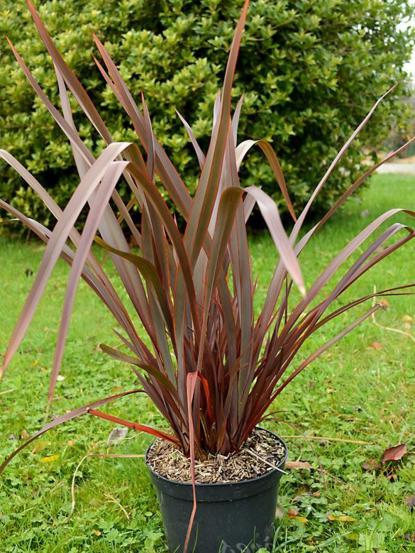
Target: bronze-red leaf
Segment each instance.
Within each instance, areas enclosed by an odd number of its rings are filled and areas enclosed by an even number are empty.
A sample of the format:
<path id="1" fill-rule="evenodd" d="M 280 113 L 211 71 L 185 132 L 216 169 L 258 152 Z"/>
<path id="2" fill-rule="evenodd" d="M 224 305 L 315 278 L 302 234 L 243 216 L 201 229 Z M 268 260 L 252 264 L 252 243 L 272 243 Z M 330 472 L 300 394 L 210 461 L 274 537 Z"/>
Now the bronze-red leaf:
<path id="1" fill-rule="evenodd" d="M 383 349 L 383 347 L 382 343 L 378 342 L 374 341 L 376 342 L 372 342 L 369 347 L 373 349 L 378 351 L 382 349 Z"/>
<path id="2" fill-rule="evenodd" d="M 402 459 L 407 453 L 407 448 L 406 444 L 399 444 L 399 445 L 388 448 L 385 450 L 382 456 L 382 463 L 384 463 L 392 461 L 398 461 Z"/>

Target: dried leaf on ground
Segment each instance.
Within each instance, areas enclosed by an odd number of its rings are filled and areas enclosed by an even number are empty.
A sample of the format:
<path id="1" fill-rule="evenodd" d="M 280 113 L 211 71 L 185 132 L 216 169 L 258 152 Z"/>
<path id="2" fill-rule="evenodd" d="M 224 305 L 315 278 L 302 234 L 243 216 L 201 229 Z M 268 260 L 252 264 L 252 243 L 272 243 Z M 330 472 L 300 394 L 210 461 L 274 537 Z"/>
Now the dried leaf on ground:
<path id="1" fill-rule="evenodd" d="M 283 518 L 285 514 L 284 509 L 279 505 L 277 505 L 276 508 L 275 514 L 275 518 L 279 520 Z"/>
<path id="2" fill-rule="evenodd" d="M 55 461 L 59 459 L 59 454 L 52 454 L 54 455 L 47 456 L 40 459 L 40 462 L 43 463 L 50 463 Z"/>
<path id="3" fill-rule="evenodd" d="M 375 350 L 382 350 L 383 348 L 383 344 L 379 342 L 375 341 L 376 342 L 372 342 L 369 347 Z"/>
<path id="4" fill-rule="evenodd" d="M 379 470 L 381 465 L 380 464 L 378 460 L 372 458 L 370 459 L 369 459 L 362 464 L 362 469 L 370 472 Z"/>
<path id="5" fill-rule="evenodd" d="M 406 504 L 412 512 L 415 508 L 415 495 L 411 495 L 413 496 L 408 496 L 405 501 Z"/>
<path id="6" fill-rule="evenodd" d="M 286 462 L 285 467 L 286 469 L 291 470 L 297 470 L 301 469 L 310 470 L 313 466 L 308 462 L 297 460 L 299 461 L 290 461 Z"/>
<path id="7" fill-rule="evenodd" d="M 126 427 L 115 427 L 110 433 L 107 440 L 108 445 L 115 445 L 119 443 L 124 440 L 128 433 L 128 428 Z"/>
<path id="8" fill-rule="evenodd" d="M 295 520 L 303 524 L 307 524 L 308 523 L 308 519 L 306 517 L 302 516 L 295 516 L 297 517 L 292 517 L 294 521 Z"/>
<path id="9" fill-rule="evenodd" d="M 356 519 L 348 515 L 342 514 L 340 515 L 328 514 L 327 517 L 328 520 L 334 522 L 354 522 L 357 520 Z"/>
<path id="10" fill-rule="evenodd" d="M 407 453 L 407 448 L 406 444 L 398 444 L 400 445 L 390 447 L 385 450 L 382 456 L 382 463 L 384 463 L 392 461 L 398 461 L 402 459 Z"/>
<path id="11" fill-rule="evenodd" d="M 287 514 L 289 518 L 294 520 L 303 524 L 307 524 L 308 523 L 308 519 L 306 517 L 299 515 L 299 513 L 298 509 L 292 507 L 287 510 Z"/>
<path id="12" fill-rule="evenodd" d="M 299 512 L 298 509 L 292 507 L 288 509 L 287 512 L 288 517 L 293 518 L 297 516 L 298 516 Z"/>

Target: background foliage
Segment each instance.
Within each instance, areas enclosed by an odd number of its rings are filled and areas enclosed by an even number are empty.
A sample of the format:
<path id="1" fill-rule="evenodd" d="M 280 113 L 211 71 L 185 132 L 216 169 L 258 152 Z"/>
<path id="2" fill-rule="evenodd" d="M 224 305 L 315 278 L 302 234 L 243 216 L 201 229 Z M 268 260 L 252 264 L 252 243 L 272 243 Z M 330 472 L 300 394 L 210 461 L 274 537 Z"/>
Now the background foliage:
<path id="1" fill-rule="evenodd" d="M 375 99 L 393 84 L 404 80 L 403 66 L 413 46 L 413 31 L 397 25 L 410 14 L 409 0 L 328 0 L 317 2 L 310 0 L 257 0 L 252 2 L 238 67 L 235 95 L 246 94 L 240 129 L 240 138 L 270 138 L 280 156 L 292 196 L 297 205 L 302 204 L 345 138 L 363 117 Z M 235 20 L 241 8 L 241 0 L 154 0 L 150 2 L 143 0 L 46 0 L 39 5 L 41 15 L 66 59 L 92 94 L 116 140 L 132 138 L 132 133 L 112 94 L 105 86 L 94 64 L 93 31 L 104 41 L 134 93 L 144 92 L 149 104 L 156 134 L 192 187 L 195 183 L 196 166 L 182 126 L 176 114 L 176 108 L 190 121 L 203 146 L 210 131 L 213 100 L 223 74 Z M 0 146 L 9 150 L 33 172 L 62 206 L 76 183 L 69 145 L 26 83 L 6 43 L 2 40 L 0 47 Z M 402 85 L 391 99 L 385 102 L 360 140 L 356 141 L 341 169 L 332 177 L 320 199 L 320 207 L 331 202 L 360 170 L 367 152 L 362 145 L 374 148 L 382 142 L 391 127 L 404 126 L 408 111 L 400 100 L 406 89 Z M 37 36 L 23 1 L 4 0 L 0 9 L 0 35 L 9 35 L 49 95 L 58 103 L 58 96 L 50 61 Z M 15 174 L 1 165 L 0 196 L 46 223 L 49 218 L 34 196 L 23 187 Z M 246 166 L 247 182 L 261 185 L 278 199 L 278 192 L 265 165 L 256 163 L 252 153 Z M 82 117 L 77 122 L 83 138 L 98 150 L 101 146 L 94 131 Z"/>

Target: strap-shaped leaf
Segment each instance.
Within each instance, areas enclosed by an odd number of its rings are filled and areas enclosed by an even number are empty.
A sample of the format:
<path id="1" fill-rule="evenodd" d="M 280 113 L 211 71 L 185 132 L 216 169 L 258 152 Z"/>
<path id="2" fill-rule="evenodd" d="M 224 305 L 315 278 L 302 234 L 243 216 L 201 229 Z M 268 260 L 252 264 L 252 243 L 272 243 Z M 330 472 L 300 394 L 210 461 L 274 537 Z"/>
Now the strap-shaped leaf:
<path id="1" fill-rule="evenodd" d="M 195 470 L 195 424 L 193 420 L 193 400 L 195 393 L 196 384 L 198 379 L 198 372 L 193 372 L 188 374 L 186 383 L 187 391 L 188 421 L 189 443 L 190 451 L 191 473 L 193 504 L 188 526 L 184 546 L 184 553 L 188 551 L 191 534 L 194 524 L 195 517 L 197 509 L 196 483 Z"/>
<path id="2" fill-rule="evenodd" d="M 108 279 L 103 279 L 101 274 L 96 275 L 90 268 L 84 267 L 82 277 L 103 302 L 120 325 L 125 329 L 129 336 L 136 344 L 136 346 L 146 358 L 150 358 L 149 351 L 137 334 L 135 330 L 128 314 L 125 309 L 124 305 L 116 294 Z M 0 207 L 4 209 L 19 220 L 30 230 L 36 234 L 43 242 L 47 243 L 52 235 L 51 231 L 39 223 L 25 216 L 14 207 L 1 200 L 0 201 Z M 66 244 L 61 253 L 61 258 L 71 266 L 75 257 L 75 253 Z"/>
<path id="3" fill-rule="evenodd" d="M 179 260 L 179 275 L 182 275 L 185 286 L 189 299 L 189 305 L 192 312 L 195 331 L 199 335 L 199 317 L 197 308 L 196 297 L 189 258 L 185 249 L 182 238 L 167 205 L 161 196 L 156 186 L 148 178 L 146 174 L 140 171 L 138 167 L 130 165 L 128 169 L 137 180 L 148 198 L 158 213 L 163 224 L 172 241 Z"/>
<path id="4" fill-rule="evenodd" d="M 205 161 L 205 155 L 200 147 L 191 127 L 182 115 L 176 110 L 177 114 L 184 126 L 191 142 L 195 151 L 199 164 L 200 169 L 202 169 Z"/>
<path id="5" fill-rule="evenodd" d="M 144 258 L 138 255 L 122 251 L 112 247 L 103 240 L 98 237 L 95 237 L 95 242 L 108 251 L 127 260 L 135 266 L 140 272 L 145 280 L 152 288 L 159 302 L 160 307 L 165 317 L 166 323 L 170 329 L 172 326 L 172 320 L 169 306 L 163 291 L 162 285 L 155 268 L 153 264 Z"/>
<path id="6" fill-rule="evenodd" d="M 105 344 L 100 344 L 100 348 L 108 355 L 119 361 L 138 367 L 156 379 L 174 396 L 177 396 L 176 391 L 173 385 L 163 373 L 154 367 L 147 364 L 142 360 L 138 358 L 124 353 L 115 348 L 109 346 Z"/>
<path id="7" fill-rule="evenodd" d="M 293 322 L 304 310 L 312 301 L 338 269 L 360 246 L 366 240 L 386 221 L 397 214 L 403 212 L 415 217 L 415 211 L 397 208 L 389 210 L 378 217 L 373 221 L 346 245 L 343 249 L 319 275 L 311 286 L 306 296 L 295 308 L 289 318 L 286 326 L 282 334 L 283 338 Z"/>
<path id="8" fill-rule="evenodd" d="M 8 42 L 19 65 L 22 69 L 29 83 L 38 96 L 70 141 L 72 147 L 76 149 L 81 157 L 90 166 L 94 159 L 91 153 L 82 141 L 77 133 L 71 125 L 65 119 L 51 102 L 38 83 L 9 39 Z"/>
<path id="9" fill-rule="evenodd" d="M 320 181 L 314 190 L 294 226 L 291 236 L 292 241 L 296 240 L 301 229 L 305 219 L 313 204 L 315 199 L 343 157 L 354 140 L 364 128 L 381 102 L 383 101 L 386 96 L 396 89 L 397 84 L 395 84 L 380 97 L 374 104 L 366 116 L 358 126 L 352 133 L 343 146 L 339 151 L 331 163 Z"/>
<path id="10" fill-rule="evenodd" d="M 280 217 L 278 209 L 274 201 L 267 194 L 257 187 L 252 186 L 245 189 L 245 192 L 254 198 L 268 227 L 274 242 L 280 255 L 282 263 L 284 264 L 287 271 L 297 285 L 303 295 L 305 294 L 305 287 L 299 264 L 298 259 L 292 247 L 283 227 Z"/>
<path id="11" fill-rule="evenodd" d="M 204 300 L 203 316 L 201 340 L 199 347 L 197 370 L 200 372 L 202 368 L 203 357 L 206 340 L 207 327 L 211 301 L 213 290 L 223 268 L 221 261 L 222 261 L 227 247 L 229 236 L 233 226 L 237 209 L 242 196 L 242 189 L 237 187 L 229 187 L 222 194 L 219 206 L 218 215 L 218 221 L 213 238 L 211 255 L 208 259 Z"/>
<path id="12" fill-rule="evenodd" d="M 0 474 L 4 471 L 7 466 L 19 452 L 23 450 L 40 436 L 53 429 L 80 416 L 82 416 L 88 413 L 90 409 L 94 409 L 111 402 L 129 395 L 142 392 L 142 389 L 134 389 L 104 398 L 75 409 L 60 416 L 56 417 L 50 422 L 43 426 L 39 431 L 34 434 L 7 457 L 0 466 Z"/>
<path id="13" fill-rule="evenodd" d="M 65 82 L 58 68 L 55 65 L 55 72 L 57 79 L 62 109 L 64 118 L 73 129 L 76 133 L 77 131 L 73 118 L 71 107 L 66 87 Z M 89 165 L 78 151 L 76 146 L 71 143 L 71 146 L 74 159 L 77 169 L 79 177 L 82 178 L 88 169 Z"/>
<path id="14" fill-rule="evenodd" d="M 94 39 L 106 65 L 110 74 L 111 79 L 107 74 L 101 64 L 96 60 L 99 69 L 123 107 L 131 119 L 135 130 L 146 150 L 148 150 L 143 118 L 136 105 L 129 90 L 122 78 L 116 66 L 103 45 L 94 34 Z M 156 140 L 155 145 L 155 166 L 157 173 L 166 189 L 169 193 L 176 206 L 186 220 L 190 211 L 192 201 L 189 193 L 185 185 L 173 164 L 160 144 Z"/>
<path id="15" fill-rule="evenodd" d="M 286 203 L 289 212 L 293 220 L 297 220 L 295 212 L 288 190 L 283 171 L 276 153 L 269 142 L 264 139 L 259 140 L 246 140 L 236 147 L 236 159 L 238 170 L 244 158 L 250 149 L 255 145 L 259 147 L 266 157 Z"/>
<path id="16" fill-rule="evenodd" d="M 109 166 L 120 153 L 128 147 L 128 143 L 113 143 L 107 147 L 85 175 L 65 209 L 62 216 L 57 223 L 47 246 L 38 272 L 34 283 L 25 304 L 8 346 L 0 372 L 4 372 L 21 342 L 31 321 L 37 305 L 42 296 L 49 277 L 60 255 L 72 228 L 84 206 L 105 174 Z"/>
<path id="17" fill-rule="evenodd" d="M 116 185 L 128 162 L 116 162 L 109 166 L 94 196 L 77 251 L 72 266 L 68 281 L 56 346 L 49 390 L 49 401 L 53 398 L 54 391 L 57 379 L 61 366 L 68 329 L 76 291 L 84 266 L 89 254 L 89 252 L 102 217 Z"/>
<path id="18" fill-rule="evenodd" d="M 84 88 L 71 69 L 67 66 L 58 50 L 51 39 L 49 34 L 31 0 L 26 0 L 29 9 L 39 34 L 49 53 L 55 65 L 59 70 L 73 94 L 91 122 L 107 143 L 111 142 L 111 137 L 105 124 L 98 112 L 93 102 L 92 102 Z"/>
<path id="19" fill-rule="evenodd" d="M 87 413 L 91 415 L 114 423 L 118 425 L 125 426 L 140 432 L 144 432 L 177 445 L 179 441 L 175 437 L 160 430 L 155 429 L 146 425 L 134 422 L 128 421 L 124 419 L 105 413 L 99 410 L 90 408 Z"/>
<path id="20" fill-rule="evenodd" d="M 308 356 L 290 376 L 277 388 L 272 396 L 271 395 L 273 401 L 293 379 L 312 362 L 316 359 L 341 339 L 344 337 L 370 317 L 373 313 L 382 307 L 379 305 L 375 305 L 369 309 L 366 313 L 357 319 L 338 334 L 326 342 L 312 354 Z"/>
<path id="21" fill-rule="evenodd" d="M 244 99 L 244 95 L 241 95 L 240 99 L 239 99 L 232 118 L 232 126 L 233 142 L 236 146 L 237 142 L 237 136 L 240 117 Z"/>
<path id="22" fill-rule="evenodd" d="M 211 141 L 201 175 L 193 204 L 191 216 L 186 231 L 186 242 L 190 255 L 192 266 L 196 263 L 205 240 L 208 230 L 211 216 L 215 203 L 220 181 L 228 134 L 231 130 L 231 92 L 238 54 L 249 4 L 249 0 L 245 0 L 243 8 L 235 31 L 228 59 L 221 98 L 219 117 L 214 129 Z"/>

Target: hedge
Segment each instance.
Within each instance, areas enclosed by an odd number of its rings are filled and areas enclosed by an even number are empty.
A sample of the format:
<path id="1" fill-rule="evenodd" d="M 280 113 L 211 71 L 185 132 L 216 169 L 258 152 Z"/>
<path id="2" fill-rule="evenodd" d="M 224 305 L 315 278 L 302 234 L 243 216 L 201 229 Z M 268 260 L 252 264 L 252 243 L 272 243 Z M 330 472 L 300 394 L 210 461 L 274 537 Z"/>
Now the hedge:
<path id="1" fill-rule="evenodd" d="M 318 208 L 326 208 L 361 170 L 367 158 L 386 137 L 391 127 L 404 129 L 407 111 L 402 99 L 406 92 L 404 64 L 410 57 L 414 36 L 413 30 L 401 24 L 411 13 L 410 0 L 253 0 L 239 61 L 235 85 L 235 99 L 244 93 L 244 108 L 240 126 L 240 138 L 268 138 L 279 154 L 296 207 L 300 207 L 336 152 L 376 99 L 395 82 L 403 83 L 394 94 L 383 103 L 367 129 L 351 149 L 346 161 L 330 180 L 320 198 Z M 240 0 L 77 0 L 47 0 L 36 4 L 58 46 L 96 101 L 116 140 L 134 138 L 131 126 L 95 67 L 92 33 L 96 33 L 105 43 L 135 95 L 143 91 L 148 101 L 156 134 L 171 154 L 190 187 L 194 187 L 196 166 L 185 132 L 176 114 L 177 108 L 190 122 L 204 147 L 211 123 L 213 100 L 222 78 L 235 20 L 242 4 Z M 3 40 L 0 47 L 0 146 L 9 150 L 34 173 L 63 206 L 76 182 L 70 148 L 51 118 L 32 92 L 6 44 Z M 58 106 L 59 100 L 51 62 L 36 34 L 26 7 L 21 3 L 3 0 L 0 10 L 0 35 L 10 37 L 46 91 Z M 0 168 L 0 196 L 47 223 L 51 223 L 47 214 L 14 173 L 2 164 Z M 257 154 L 250 154 L 243 173 L 245 182 L 259 184 L 280 200 L 276 186 Z M 97 152 L 102 145 L 95 132 L 81 114 L 76 113 L 76 121 L 86 142 Z"/>

